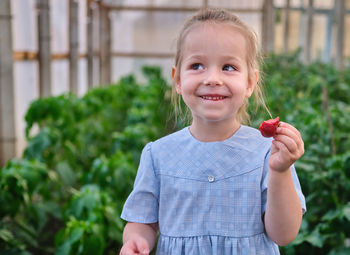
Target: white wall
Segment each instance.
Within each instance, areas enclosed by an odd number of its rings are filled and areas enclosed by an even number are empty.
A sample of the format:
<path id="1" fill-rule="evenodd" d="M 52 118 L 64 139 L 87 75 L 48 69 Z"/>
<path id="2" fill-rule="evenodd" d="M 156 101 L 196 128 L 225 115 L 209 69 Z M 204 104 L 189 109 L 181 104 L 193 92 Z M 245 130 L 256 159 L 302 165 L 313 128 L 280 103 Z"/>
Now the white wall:
<path id="1" fill-rule="evenodd" d="M 14 66 L 14 79 L 16 123 L 16 132 L 18 140 L 17 145 L 17 156 L 20 157 L 25 146 L 25 133 L 24 135 L 25 126 L 24 117 L 30 103 L 39 96 L 39 88 L 38 65 L 37 61 L 26 61 L 15 61 Z M 21 51 L 38 52 L 37 23 L 37 12 L 35 0 L 11 0 L 13 27 L 13 50 L 17 52 Z M 68 0 L 50 0 L 51 30 L 51 50 L 53 54 L 64 54 L 68 52 Z M 53 95 L 58 95 L 68 91 L 68 69 L 69 67 L 68 60 L 54 60 L 51 65 L 52 75 L 52 91 Z M 80 53 L 86 52 L 86 0 L 78 0 L 79 4 L 79 49 Z M 87 89 L 86 60 L 82 59 L 79 62 L 78 89 L 79 95 L 83 95 Z"/>

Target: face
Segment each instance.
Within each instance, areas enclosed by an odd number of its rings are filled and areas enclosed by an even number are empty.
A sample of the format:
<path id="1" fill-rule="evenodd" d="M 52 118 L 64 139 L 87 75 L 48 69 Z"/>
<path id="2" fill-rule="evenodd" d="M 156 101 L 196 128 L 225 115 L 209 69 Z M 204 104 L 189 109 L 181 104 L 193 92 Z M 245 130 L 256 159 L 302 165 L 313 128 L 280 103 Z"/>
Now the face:
<path id="1" fill-rule="evenodd" d="M 194 123 L 220 122 L 235 121 L 235 117 L 237 112 L 247 98 L 251 96 L 256 80 L 252 79 L 248 79 L 248 70 L 246 58 L 246 40 L 241 31 L 229 24 L 221 23 L 217 24 L 209 23 L 204 23 L 192 28 L 188 33 L 183 41 L 182 56 L 182 60 L 180 64 L 180 70 L 173 69 L 173 76 L 177 93 L 181 95 L 184 101 L 191 111 Z"/>

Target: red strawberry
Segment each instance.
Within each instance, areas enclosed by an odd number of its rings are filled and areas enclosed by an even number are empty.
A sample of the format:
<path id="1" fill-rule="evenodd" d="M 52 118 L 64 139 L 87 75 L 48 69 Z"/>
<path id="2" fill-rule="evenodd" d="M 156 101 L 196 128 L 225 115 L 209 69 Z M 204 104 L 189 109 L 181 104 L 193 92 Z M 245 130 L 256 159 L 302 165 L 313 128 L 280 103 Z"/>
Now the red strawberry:
<path id="1" fill-rule="evenodd" d="M 266 121 L 263 121 L 260 125 L 259 129 L 261 133 L 264 137 L 273 137 L 276 133 L 277 128 L 279 125 L 279 117 L 274 118 L 276 119 L 270 119 Z"/>

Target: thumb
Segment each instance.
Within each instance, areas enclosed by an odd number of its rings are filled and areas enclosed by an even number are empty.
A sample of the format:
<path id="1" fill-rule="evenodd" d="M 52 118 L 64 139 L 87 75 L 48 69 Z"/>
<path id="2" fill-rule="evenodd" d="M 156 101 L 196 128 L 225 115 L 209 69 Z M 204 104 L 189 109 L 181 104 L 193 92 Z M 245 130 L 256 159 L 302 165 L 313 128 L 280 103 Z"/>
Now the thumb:
<path id="1" fill-rule="evenodd" d="M 148 255 L 150 251 L 149 250 L 149 246 L 146 240 L 142 239 L 138 241 L 136 245 L 137 245 L 137 248 L 140 253 L 140 254 L 144 255 Z"/>

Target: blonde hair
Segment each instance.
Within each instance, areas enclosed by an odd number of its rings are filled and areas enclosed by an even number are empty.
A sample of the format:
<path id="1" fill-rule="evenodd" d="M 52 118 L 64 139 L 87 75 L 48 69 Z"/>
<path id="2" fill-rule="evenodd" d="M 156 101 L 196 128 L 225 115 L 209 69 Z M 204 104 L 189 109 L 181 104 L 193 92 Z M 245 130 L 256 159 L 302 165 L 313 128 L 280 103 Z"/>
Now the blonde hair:
<path id="1" fill-rule="evenodd" d="M 253 94 L 256 102 L 256 110 L 260 105 L 270 114 L 264 99 L 261 78 L 260 63 L 262 59 L 258 42 L 258 38 L 254 30 L 241 21 L 237 16 L 223 9 L 215 8 L 206 8 L 201 10 L 187 20 L 184 24 L 177 39 L 177 46 L 175 58 L 175 66 L 176 70 L 175 76 L 178 76 L 182 60 L 182 51 L 184 39 L 195 25 L 206 22 L 231 24 L 241 32 L 245 38 L 247 43 L 247 55 L 246 57 L 248 69 L 248 79 L 252 79 L 256 71 L 259 73 L 260 78 L 254 88 Z M 245 124 L 250 123 L 250 117 L 248 111 L 248 101 L 247 99 L 238 111 L 236 118 L 240 123 Z M 177 94 L 174 85 L 173 87 L 172 98 L 175 108 L 175 112 L 176 116 L 180 115 L 182 111 L 181 108 L 181 96 Z M 185 118 L 189 118 L 189 112 L 187 108 Z"/>

